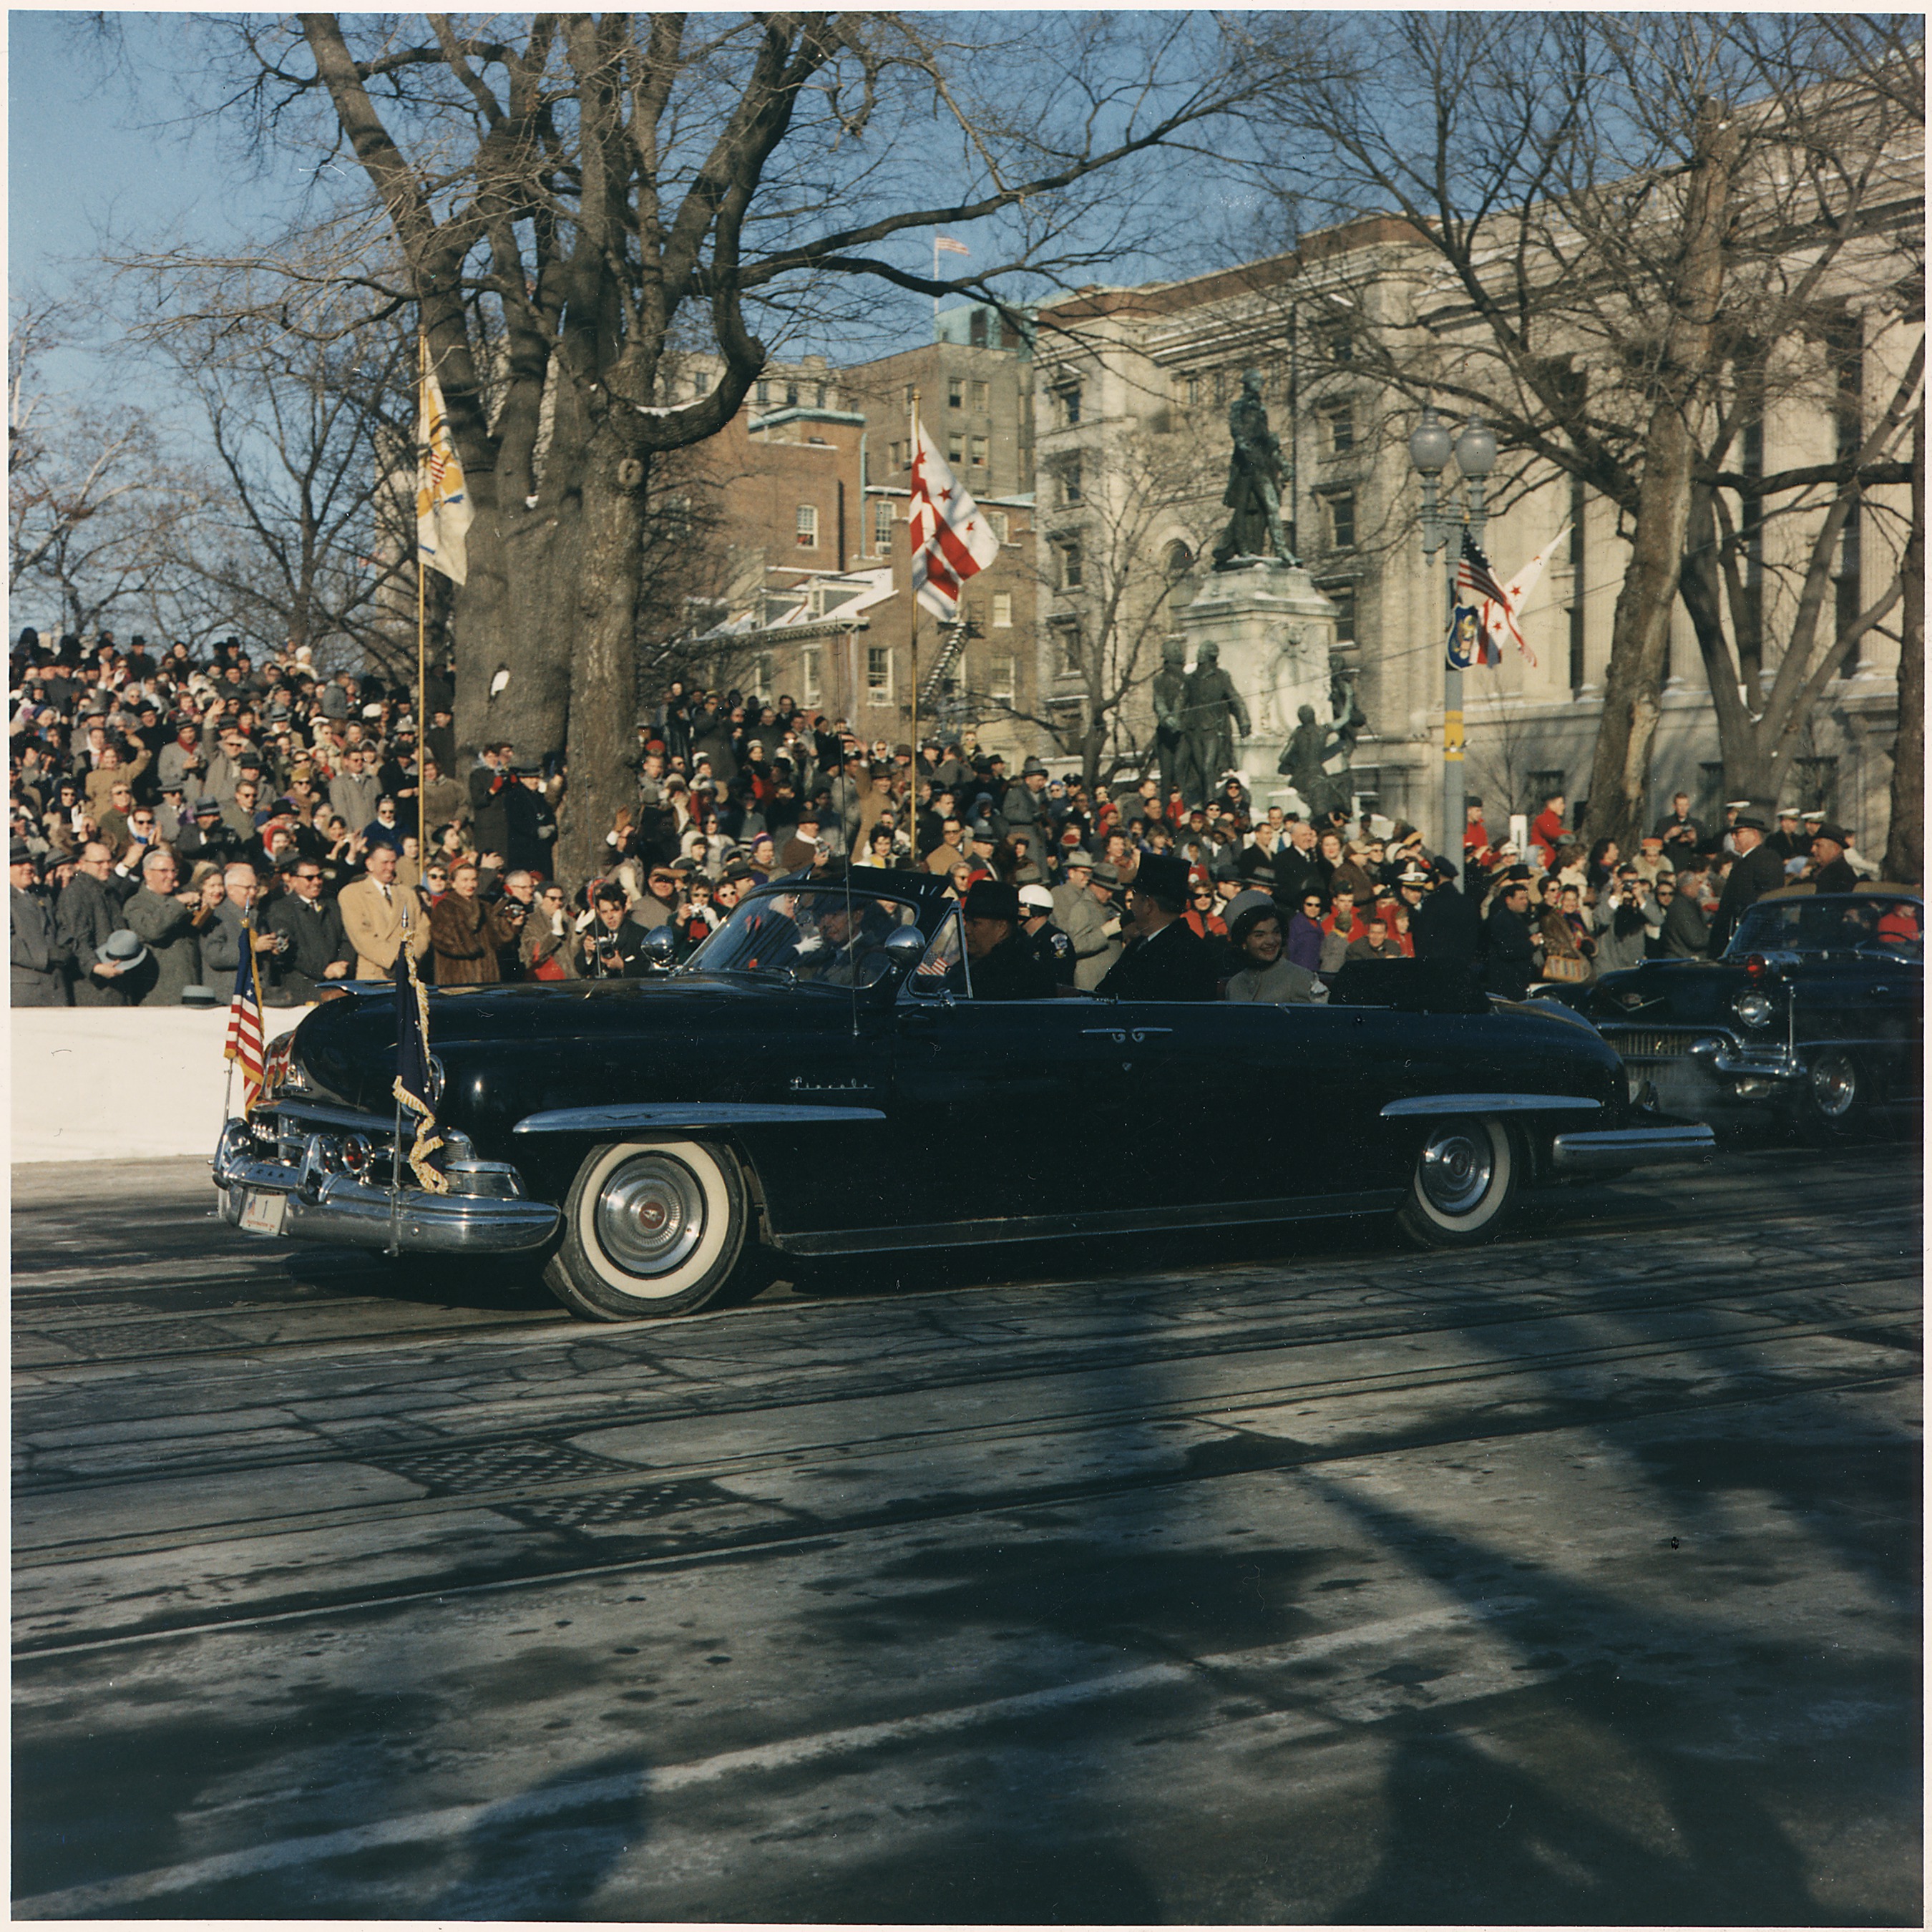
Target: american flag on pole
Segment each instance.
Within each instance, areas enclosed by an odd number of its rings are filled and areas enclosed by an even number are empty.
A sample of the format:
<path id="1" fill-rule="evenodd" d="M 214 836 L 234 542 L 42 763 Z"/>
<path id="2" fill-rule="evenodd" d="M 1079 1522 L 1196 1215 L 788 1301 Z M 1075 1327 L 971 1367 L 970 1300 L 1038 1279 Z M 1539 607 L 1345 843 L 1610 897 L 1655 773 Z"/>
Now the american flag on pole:
<path id="1" fill-rule="evenodd" d="M 1476 604 L 1482 637 L 1482 663 L 1499 663 L 1502 644 L 1506 634 L 1533 668 L 1537 663 L 1521 627 L 1520 616 L 1528 596 L 1569 527 L 1567 524 L 1548 544 L 1526 563 L 1507 584 L 1498 584 L 1486 557 L 1465 531 L 1457 574 L 1458 599 Z"/>
<path id="2" fill-rule="evenodd" d="M 956 617 L 962 583 L 997 559 L 1000 542 L 976 505 L 960 484 L 922 424 L 916 422 L 916 451 L 911 473 L 910 513 L 913 590 L 920 604 L 944 622 Z"/>
<path id="3" fill-rule="evenodd" d="M 942 251 L 970 256 L 970 250 L 966 244 L 956 239 L 943 236 L 936 236 L 934 244 L 935 254 Z"/>
<path id="4" fill-rule="evenodd" d="M 242 1114 L 247 1115 L 262 1087 L 264 1041 L 260 992 L 254 943 L 255 932 L 252 919 L 244 923 L 230 1010 L 224 1058 L 239 1066 L 243 1075 Z"/>

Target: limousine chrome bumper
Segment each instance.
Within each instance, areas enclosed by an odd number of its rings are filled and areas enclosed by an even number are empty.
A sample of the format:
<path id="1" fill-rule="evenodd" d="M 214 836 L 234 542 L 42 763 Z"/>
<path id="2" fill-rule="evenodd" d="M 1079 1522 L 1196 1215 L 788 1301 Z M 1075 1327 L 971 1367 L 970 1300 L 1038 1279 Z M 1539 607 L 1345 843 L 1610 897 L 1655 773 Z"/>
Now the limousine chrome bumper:
<path id="1" fill-rule="evenodd" d="M 1716 1150 L 1713 1130 L 1706 1125 L 1648 1125 L 1618 1130 L 1578 1132 L 1557 1135 L 1552 1142 L 1552 1165 L 1555 1172 L 1564 1176 L 1614 1174 L 1642 1166 L 1708 1160 Z"/>
<path id="2" fill-rule="evenodd" d="M 215 1184 L 222 1192 L 222 1218 L 246 1232 L 304 1240 L 416 1252 L 487 1254 L 518 1251 L 541 1246 L 555 1232 L 560 1216 L 556 1207 L 525 1197 L 516 1170 L 502 1163 L 469 1160 L 448 1163 L 452 1192 L 440 1195 L 416 1186 L 392 1190 L 340 1168 L 340 1137 L 316 1133 L 307 1137 L 299 1166 L 262 1157 L 262 1148 L 243 1122 L 230 1120 L 224 1128 L 212 1166 Z"/>

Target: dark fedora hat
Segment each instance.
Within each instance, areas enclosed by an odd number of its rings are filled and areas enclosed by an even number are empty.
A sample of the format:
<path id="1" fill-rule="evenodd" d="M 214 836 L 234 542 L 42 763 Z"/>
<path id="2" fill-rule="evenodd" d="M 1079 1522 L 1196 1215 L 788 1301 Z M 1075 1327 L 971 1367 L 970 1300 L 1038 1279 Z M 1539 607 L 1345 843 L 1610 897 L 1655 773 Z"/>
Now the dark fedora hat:
<path id="1" fill-rule="evenodd" d="M 974 882 L 965 896 L 962 910 L 967 919 L 983 918 L 1018 923 L 1020 916 L 1019 896 L 1016 887 L 989 878 L 982 878 Z"/>

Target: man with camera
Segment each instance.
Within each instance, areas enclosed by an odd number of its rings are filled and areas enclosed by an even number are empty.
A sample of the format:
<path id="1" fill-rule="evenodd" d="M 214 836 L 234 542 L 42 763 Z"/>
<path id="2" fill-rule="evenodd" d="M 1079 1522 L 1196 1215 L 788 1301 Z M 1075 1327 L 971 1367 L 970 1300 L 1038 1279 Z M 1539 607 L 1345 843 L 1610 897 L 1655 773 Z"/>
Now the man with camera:
<path id="1" fill-rule="evenodd" d="M 578 976 L 586 979 L 641 978 L 649 969 L 644 950 L 645 930 L 627 917 L 627 898 L 622 886 L 608 881 L 595 888 L 591 916 L 580 938 L 577 967 Z"/>

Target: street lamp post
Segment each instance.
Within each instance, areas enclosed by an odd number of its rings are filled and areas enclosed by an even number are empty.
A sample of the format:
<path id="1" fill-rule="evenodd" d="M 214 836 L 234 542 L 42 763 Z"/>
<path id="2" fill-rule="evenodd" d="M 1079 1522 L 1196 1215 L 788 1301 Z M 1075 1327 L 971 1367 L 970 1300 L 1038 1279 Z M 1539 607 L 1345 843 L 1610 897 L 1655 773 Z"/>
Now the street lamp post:
<path id="1" fill-rule="evenodd" d="M 1420 476 L 1423 499 L 1420 519 L 1425 557 L 1445 551 L 1448 613 L 1453 623 L 1460 543 L 1450 541 L 1465 526 L 1479 548 L 1488 518 L 1484 485 L 1494 466 L 1497 448 L 1495 434 L 1473 415 L 1455 438 L 1426 406 L 1408 441 L 1412 464 Z M 1462 830 L 1466 821 L 1462 673 L 1450 663 L 1445 644 L 1442 853 L 1460 866 Z M 1438 483 L 1452 454 L 1465 483 L 1460 513 L 1439 498 Z"/>

